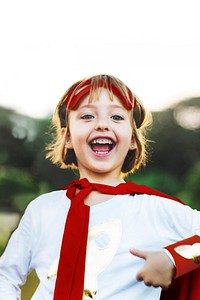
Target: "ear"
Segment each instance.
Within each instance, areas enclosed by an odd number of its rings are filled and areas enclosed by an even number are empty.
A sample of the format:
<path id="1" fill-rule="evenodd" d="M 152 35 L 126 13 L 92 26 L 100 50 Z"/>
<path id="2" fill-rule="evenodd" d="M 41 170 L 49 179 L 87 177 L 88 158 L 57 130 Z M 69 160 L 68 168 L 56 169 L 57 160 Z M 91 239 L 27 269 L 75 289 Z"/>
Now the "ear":
<path id="1" fill-rule="evenodd" d="M 67 134 L 66 136 L 65 147 L 68 149 L 73 149 L 73 147 L 70 134 Z"/>
<path id="2" fill-rule="evenodd" d="M 134 135 L 131 140 L 130 148 L 128 149 L 133 150 L 137 149 L 137 146 Z"/>
<path id="3" fill-rule="evenodd" d="M 61 135 L 63 138 L 65 134 L 67 129 L 66 127 L 62 127 L 61 130 Z"/>
<path id="4" fill-rule="evenodd" d="M 61 135 L 64 139 L 65 137 L 65 147 L 68 149 L 73 149 L 72 143 L 71 141 L 71 137 L 69 132 L 67 132 L 67 128 L 61 128 Z"/>

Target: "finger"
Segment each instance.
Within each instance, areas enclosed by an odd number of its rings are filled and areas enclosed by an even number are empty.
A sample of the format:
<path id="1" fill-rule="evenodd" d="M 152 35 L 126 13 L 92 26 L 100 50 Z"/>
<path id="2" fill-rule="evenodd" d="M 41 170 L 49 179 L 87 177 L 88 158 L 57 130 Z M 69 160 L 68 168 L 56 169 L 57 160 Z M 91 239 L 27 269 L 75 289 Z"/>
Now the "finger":
<path id="1" fill-rule="evenodd" d="M 130 253 L 135 256 L 145 259 L 147 258 L 147 252 L 135 249 L 130 249 Z"/>
<path id="2" fill-rule="evenodd" d="M 144 281 L 144 284 L 147 286 L 152 286 L 153 285 L 152 281 L 146 278 L 145 277 L 142 270 L 141 271 L 137 273 L 136 278 L 138 281 Z"/>
<path id="3" fill-rule="evenodd" d="M 143 281 L 143 277 L 141 272 L 138 272 L 136 275 L 136 279 L 139 281 Z"/>

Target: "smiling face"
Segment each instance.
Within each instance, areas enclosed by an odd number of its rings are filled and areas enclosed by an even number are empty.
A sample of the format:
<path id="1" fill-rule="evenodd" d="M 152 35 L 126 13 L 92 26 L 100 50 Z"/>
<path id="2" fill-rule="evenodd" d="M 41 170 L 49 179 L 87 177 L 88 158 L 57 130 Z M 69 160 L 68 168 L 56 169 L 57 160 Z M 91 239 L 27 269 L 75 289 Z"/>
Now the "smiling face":
<path id="1" fill-rule="evenodd" d="M 69 111 L 69 135 L 66 142 L 68 148 L 74 150 L 77 160 L 80 176 L 81 177 L 86 177 L 91 180 L 97 180 L 103 177 L 107 176 L 117 181 L 121 181 L 121 169 L 126 156 L 129 150 L 135 148 L 135 142 L 133 138 L 133 130 L 131 124 L 131 112 L 126 109 L 115 95 L 112 101 L 110 100 L 108 92 L 104 89 L 102 89 L 98 98 L 89 103 L 88 96 L 82 100 L 76 110 Z"/>

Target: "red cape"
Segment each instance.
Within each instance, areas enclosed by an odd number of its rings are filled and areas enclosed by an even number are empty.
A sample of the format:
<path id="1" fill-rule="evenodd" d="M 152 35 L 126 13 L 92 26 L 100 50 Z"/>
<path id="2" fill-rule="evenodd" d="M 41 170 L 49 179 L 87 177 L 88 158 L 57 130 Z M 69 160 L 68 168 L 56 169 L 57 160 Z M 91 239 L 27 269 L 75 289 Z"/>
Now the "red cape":
<path id="1" fill-rule="evenodd" d="M 198 270 L 193 271 L 174 280 L 169 289 L 165 291 L 162 291 L 161 298 L 159 299 L 164 300 L 196 300 L 200 299 L 200 269 L 196 269 Z"/>

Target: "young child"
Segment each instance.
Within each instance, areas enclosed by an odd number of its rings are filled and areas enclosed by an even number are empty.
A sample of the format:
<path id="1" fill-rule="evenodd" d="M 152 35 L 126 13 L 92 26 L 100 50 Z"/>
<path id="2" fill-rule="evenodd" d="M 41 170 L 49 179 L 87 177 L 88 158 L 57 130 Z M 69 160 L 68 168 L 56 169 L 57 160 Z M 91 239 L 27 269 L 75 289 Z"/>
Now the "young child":
<path id="1" fill-rule="evenodd" d="M 79 300 L 83 299 L 108 300 L 121 300 L 192 299 L 193 288 L 187 290 L 188 285 L 182 284 L 180 289 L 177 283 L 188 283 L 189 275 L 183 275 L 197 268 L 200 254 L 200 239 L 198 235 L 200 228 L 200 213 L 182 204 L 179 200 L 147 187 L 124 181 L 125 176 L 139 168 L 141 164 L 145 164 L 147 153 L 144 131 L 149 121 L 147 113 L 139 100 L 121 80 L 109 75 L 98 75 L 78 81 L 66 91 L 56 108 L 53 118 L 53 122 L 57 133 L 54 141 L 48 148 L 48 156 L 54 164 L 58 164 L 63 168 L 79 168 L 80 178 L 61 190 L 42 195 L 29 204 L 0 261 L 0 300 L 13 300 L 20 299 L 20 286 L 24 284 L 28 273 L 35 268 L 40 283 L 32 299 L 37 300 Z M 195 289 L 195 300 L 200 296 Z M 198 278 L 196 269 L 192 278 Z M 167 292 L 161 291 L 168 288 Z"/>

